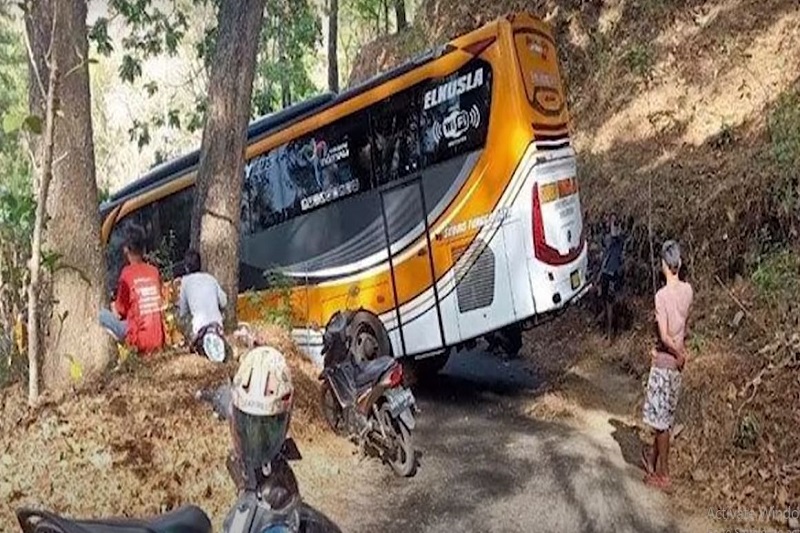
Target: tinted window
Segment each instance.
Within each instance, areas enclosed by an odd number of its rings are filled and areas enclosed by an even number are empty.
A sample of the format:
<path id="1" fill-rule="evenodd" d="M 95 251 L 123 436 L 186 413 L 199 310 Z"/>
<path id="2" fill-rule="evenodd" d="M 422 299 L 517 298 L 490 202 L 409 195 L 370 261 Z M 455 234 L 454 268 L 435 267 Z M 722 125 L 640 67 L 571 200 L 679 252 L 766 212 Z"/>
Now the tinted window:
<path id="1" fill-rule="evenodd" d="M 282 146 L 267 153 L 252 159 L 246 164 L 242 201 L 242 233 L 250 234 L 261 229 L 267 228 L 284 220 L 288 210 L 295 201 L 297 192 L 288 176 L 287 164 L 288 160 L 286 146 Z"/>
<path id="2" fill-rule="evenodd" d="M 428 82 L 423 86 L 421 122 L 422 134 L 422 152 L 423 166 L 428 166 L 479 148 L 485 143 L 488 127 L 491 98 L 492 73 L 490 65 L 484 61 L 478 60 L 471 62 L 458 71 L 445 78 Z"/>
<path id="3" fill-rule="evenodd" d="M 371 113 L 373 137 L 375 152 L 375 165 L 376 181 L 379 185 L 405 177 L 418 171 L 420 166 L 420 148 L 419 125 L 421 107 L 420 92 L 414 88 L 391 96 L 374 107 Z"/>
<path id="4" fill-rule="evenodd" d="M 180 268 L 184 256 L 189 247 L 194 186 L 183 190 L 144 206 L 127 215 L 116 223 L 110 235 L 106 251 L 109 288 L 115 290 L 119 275 L 124 265 L 122 249 L 129 230 L 135 226 L 143 229 L 145 234 L 145 252 L 149 261 L 158 266 L 165 278 L 172 277 Z"/>
<path id="5" fill-rule="evenodd" d="M 243 217 L 242 230 L 244 234 L 252 234 L 346 196 L 368 189 L 371 175 L 371 161 L 368 124 L 366 114 L 360 113 L 323 128 L 250 160 L 246 167 L 243 202 L 250 204 L 242 209 Z"/>
<path id="6" fill-rule="evenodd" d="M 151 236 L 152 250 L 156 255 L 156 260 L 163 271 L 172 271 L 182 264 L 185 255 L 189 248 L 191 236 L 191 223 L 194 194 L 193 186 L 154 202 L 154 207 L 157 212 L 157 218 L 159 225 L 159 231 Z"/>

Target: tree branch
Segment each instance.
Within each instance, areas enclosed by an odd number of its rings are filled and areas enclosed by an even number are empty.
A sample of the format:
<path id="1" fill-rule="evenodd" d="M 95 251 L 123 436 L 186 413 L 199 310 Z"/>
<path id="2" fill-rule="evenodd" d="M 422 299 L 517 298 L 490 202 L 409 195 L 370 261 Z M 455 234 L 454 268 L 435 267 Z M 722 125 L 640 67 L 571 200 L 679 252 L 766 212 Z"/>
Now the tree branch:
<path id="1" fill-rule="evenodd" d="M 37 85 L 41 93 L 43 101 L 47 99 L 47 95 L 46 92 L 37 63 L 36 63 L 35 59 L 29 38 L 27 28 L 24 34 L 26 47 L 29 58 L 30 63 L 36 79 Z M 30 16 L 29 14 L 25 16 Z"/>

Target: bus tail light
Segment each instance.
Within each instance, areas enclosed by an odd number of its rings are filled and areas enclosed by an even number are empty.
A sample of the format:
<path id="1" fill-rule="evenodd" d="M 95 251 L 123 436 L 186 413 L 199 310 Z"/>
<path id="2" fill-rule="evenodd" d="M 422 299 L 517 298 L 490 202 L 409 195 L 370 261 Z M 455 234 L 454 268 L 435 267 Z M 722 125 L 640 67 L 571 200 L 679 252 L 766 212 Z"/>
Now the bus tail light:
<path id="1" fill-rule="evenodd" d="M 584 233 L 581 227 L 580 245 L 575 249 L 570 251 L 567 255 L 563 255 L 556 249 L 549 246 L 546 242 L 542 209 L 543 205 L 574 194 L 578 192 L 576 179 L 573 177 L 542 185 L 534 184 L 533 189 L 532 222 L 534 253 L 536 258 L 547 264 L 557 266 L 568 264 L 576 259 L 580 253 L 584 242 Z"/>

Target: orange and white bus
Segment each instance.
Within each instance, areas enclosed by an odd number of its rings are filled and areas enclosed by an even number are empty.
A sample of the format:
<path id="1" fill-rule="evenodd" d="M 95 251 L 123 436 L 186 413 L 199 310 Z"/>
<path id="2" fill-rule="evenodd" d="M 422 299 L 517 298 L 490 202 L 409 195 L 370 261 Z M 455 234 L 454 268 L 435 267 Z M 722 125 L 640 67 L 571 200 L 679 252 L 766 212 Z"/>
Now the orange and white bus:
<path id="1" fill-rule="evenodd" d="M 343 93 L 324 95 L 255 121 L 249 128 L 241 216 L 239 315 L 244 320 L 258 319 L 274 295 L 266 272 L 279 272 L 290 284 L 294 337 L 311 355 L 319 354 L 323 327 L 335 311 L 362 307 L 378 316 L 387 329 L 395 357 L 440 354 L 501 331 L 516 335 L 520 325 L 564 307 L 587 288 L 586 244 L 566 102 L 552 32 L 544 22 L 526 14 L 504 17 Z M 189 227 L 198 152 L 159 166 L 100 206 L 112 282 L 121 268 L 119 248 L 124 230 L 130 223 L 145 227 L 152 247 L 169 238 L 172 261 L 178 263 L 189 245 Z"/>

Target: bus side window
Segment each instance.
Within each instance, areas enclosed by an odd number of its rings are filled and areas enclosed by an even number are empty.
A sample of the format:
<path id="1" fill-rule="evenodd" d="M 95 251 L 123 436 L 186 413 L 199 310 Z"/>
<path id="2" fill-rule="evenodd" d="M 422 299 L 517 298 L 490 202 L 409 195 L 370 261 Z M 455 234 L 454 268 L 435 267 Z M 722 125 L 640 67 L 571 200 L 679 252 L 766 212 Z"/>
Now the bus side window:
<path id="1" fill-rule="evenodd" d="M 286 210 L 293 200 L 293 194 L 285 168 L 286 164 L 286 146 L 281 146 L 266 153 L 251 159 L 246 163 L 242 203 L 242 234 L 247 235 L 260 232 L 281 222 L 285 219 Z"/>
<path id="2" fill-rule="evenodd" d="M 154 204 L 152 216 L 154 222 L 153 231 L 148 237 L 149 250 L 154 251 L 159 255 L 160 268 L 163 274 L 174 276 L 182 273 L 183 257 L 189 248 L 191 235 L 191 223 L 194 191 L 195 187 L 191 186 L 159 200 Z"/>
<path id="3" fill-rule="evenodd" d="M 125 260 L 123 256 L 123 248 L 129 229 L 135 226 L 143 227 L 140 220 L 140 211 L 138 210 L 127 215 L 115 223 L 110 234 L 106 248 L 107 282 L 108 291 L 112 294 L 116 294 L 117 283 L 122 270 L 125 264 Z"/>
<path id="4" fill-rule="evenodd" d="M 401 179 L 418 171 L 420 166 L 420 140 L 419 135 L 420 103 L 419 90 L 415 87 L 391 96 L 378 104 L 371 114 L 375 154 L 376 184 L 379 186 L 397 179 Z"/>
<path id="5" fill-rule="evenodd" d="M 284 185 L 284 192 L 290 187 L 293 191 L 294 201 L 288 209 L 287 217 L 296 216 L 341 198 L 367 190 L 371 183 L 372 167 L 368 116 L 365 111 L 347 117 L 297 140 L 290 142 L 286 147 L 286 167 L 288 179 Z"/>

